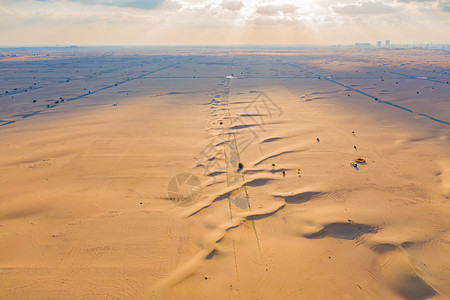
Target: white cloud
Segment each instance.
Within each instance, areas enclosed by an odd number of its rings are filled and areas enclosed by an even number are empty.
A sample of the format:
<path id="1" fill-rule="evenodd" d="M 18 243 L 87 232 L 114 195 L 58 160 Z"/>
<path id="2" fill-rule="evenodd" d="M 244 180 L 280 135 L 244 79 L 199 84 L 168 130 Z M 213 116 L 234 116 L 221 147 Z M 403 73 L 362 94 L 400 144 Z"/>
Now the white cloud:
<path id="1" fill-rule="evenodd" d="M 439 7 L 442 11 L 446 12 L 450 12 L 450 1 L 448 0 L 443 0 L 439 1 Z"/>
<path id="2" fill-rule="evenodd" d="M 66 0 L 68 1 L 81 3 L 87 5 L 103 5 L 107 6 L 126 7 L 144 9 L 154 9 L 160 6 L 164 3 L 164 0 Z M 42 2 L 62 2 L 57 0 L 36 0 Z M 24 1 L 20 0 L 18 1 Z"/>
<path id="3" fill-rule="evenodd" d="M 221 7 L 222 7 L 228 10 L 235 11 L 236 11 L 240 10 L 243 6 L 243 5 L 242 1 L 230 0 L 224 0 L 223 2 L 222 0 Z"/>
<path id="4" fill-rule="evenodd" d="M 436 2 L 436 0 L 396 0 L 399 2 L 409 3 L 412 2 L 420 2 L 424 3 L 429 2 Z"/>
<path id="5" fill-rule="evenodd" d="M 12 13 L 8 10 L 7 10 L 4 8 L 0 7 L 0 16 L 5 16 L 3 17 L 10 16 Z"/>
<path id="6" fill-rule="evenodd" d="M 256 13 L 263 15 L 270 16 L 274 16 L 282 14 L 289 14 L 293 13 L 298 10 L 298 7 L 295 5 L 287 3 L 283 4 L 271 4 L 258 6 L 256 10 Z"/>
<path id="7" fill-rule="evenodd" d="M 334 13 L 341 14 L 386 14 L 393 13 L 399 10 L 399 8 L 395 6 L 386 4 L 382 2 L 376 1 L 369 1 L 371 2 L 363 1 L 357 1 L 359 2 L 348 4 L 343 4 L 331 5 L 330 8 Z"/>

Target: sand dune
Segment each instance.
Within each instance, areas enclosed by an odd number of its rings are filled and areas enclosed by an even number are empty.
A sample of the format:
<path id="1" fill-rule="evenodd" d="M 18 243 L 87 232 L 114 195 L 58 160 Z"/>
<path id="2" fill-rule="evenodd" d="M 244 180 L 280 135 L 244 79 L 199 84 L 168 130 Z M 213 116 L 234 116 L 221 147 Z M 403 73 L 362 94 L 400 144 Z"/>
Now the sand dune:
<path id="1" fill-rule="evenodd" d="M 197 50 L 182 54 L 132 51 L 106 60 L 98 53 L 35 60 L 28 73 L 37 75 L 36 66 L 53 69 L 44 76 L 2 74 L 0 80 L 9 93 L 0 90 L 0 184 L 0 279 L 0 299 L 70 299 L 74 298 L 111 299 L 444 299 L 450 298 L 450 150 L 450 114 L 447 53 L 427 51 L 427 60 L 406 50 L 379 50 L 362 54 L 357 51 L 305 50 L 292 51 L 218 50 L 211 52 Z M 18 59 L 0 62 L 6 70 L 15 70 Z M 55 60 L 74 65 L 74 70 L 56 66 Z M 359 156 L 367 161 L 354 167 L 350 164 Z M 387 56 L 392 62 L 379 64 Z M 21 58 L 25 67 L 29 57 Z M 55 103 L 61 97 L 67 101 Z"/>

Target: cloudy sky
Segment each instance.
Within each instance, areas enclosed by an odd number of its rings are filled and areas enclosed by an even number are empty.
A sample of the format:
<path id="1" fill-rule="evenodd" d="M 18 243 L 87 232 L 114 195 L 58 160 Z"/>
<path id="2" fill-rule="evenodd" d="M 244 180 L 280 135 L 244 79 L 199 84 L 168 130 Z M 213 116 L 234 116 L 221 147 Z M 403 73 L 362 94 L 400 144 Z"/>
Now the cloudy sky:
<path id="1" fill-rule="evenodd" d="M 224 45 L 250 45 L 347 44 L 390 39 L 393 43 L 450 43 L 450 0 L 285 0 L 268 1 L 264 0 L 0 0 L 0 46 L 27 45 Z"/>

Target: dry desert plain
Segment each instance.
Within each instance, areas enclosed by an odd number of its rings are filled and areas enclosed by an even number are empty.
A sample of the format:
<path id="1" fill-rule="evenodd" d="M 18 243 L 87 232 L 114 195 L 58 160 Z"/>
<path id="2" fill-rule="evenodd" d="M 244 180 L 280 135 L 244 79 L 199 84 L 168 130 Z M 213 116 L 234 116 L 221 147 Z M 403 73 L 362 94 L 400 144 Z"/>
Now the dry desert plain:
<path id="1" fill-rule="evenodd" d="M 1 49 L 0 53 L 0 295 L 4 299 L 450 299 L 450 54 L 444 50 L 323 48 L 314 49 L 128 48 Z M 367 162 L 352 166 L 353 161 L 360 156 Z"/>

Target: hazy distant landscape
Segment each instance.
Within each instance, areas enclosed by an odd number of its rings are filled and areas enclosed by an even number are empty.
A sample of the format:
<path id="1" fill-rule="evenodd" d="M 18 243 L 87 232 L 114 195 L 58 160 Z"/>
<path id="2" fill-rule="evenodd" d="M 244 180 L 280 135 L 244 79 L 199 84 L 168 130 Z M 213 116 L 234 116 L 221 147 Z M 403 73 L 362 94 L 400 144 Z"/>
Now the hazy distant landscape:
<path id="1" fill-rule="evenodd" d="M 423 90 L 430 90 L 434 93 L 426 96 L 437 97 L 436 101 L 445 98 L 446 88 L 435 90 L 438 83 L 446 87 L 449 74 L 448 66 L 442 65 L 448 57 L 448 50 L 353 48 L 314 48 L 310 47 L 294 48 L 240 49 L 215 47 L 181 48 L 175 50 L 165 47 L 151 48 L 147 47 L 127 48 L 103 48 L 83 47 L 80 51 L 78 47 L 42 48 L 4 49 L 0 54 L 2 68 L 0 96 L 10 101 L 2 101 L 1 118 L 4 126 L 17 121 L 17 117 L 27 118 L 65 101 L 71 101 L 87 97 L 102 99 L 106 95 L 110 97 L 125 92 L 119 90 L 122 85 L 133 84 L 138 87 L 125 93 L 134 95 L 152 92 L 149 87 L 145 88 L 144 80 L 154 79 L 181 80 L 222 78 L 224 74 L 198 73 L 196 64 L 205 65 L 232 65 L 235 59 L 251 57 L 268 57 L 272 60 L 268 64 L 279 69 L 271 69 L 269 75 L 260 76 L 261 72 L 253 74 L 239 74 L 238 79 L 269 77 L 283 79 L 308 79 L 315 78 L 328 81 L 368 97 L 391 105 L 391 101 L 409 101 L 407 95 L 423 99 L 417 105 L 424 104 L 424 95 L 416 96 L 412 91 L 405 91 L 412 86 L 405 84 L 398 86 L 398 81 L 403 79 L 406 83 L 413 84 L 417 95 Z M 431 55 L 425 60 L 417 59 L 416 55 Z M 364 83 L 364 92 L 359 90 L 360 83 Z M 397 104 L 395 108 L 406 109 Z M 347 68 L 355 64 L 354 70 Z M 290 56 L 286 59 L 282 58 L 286 55 Z M 392 80 L 397 84 L 393 87 Z"/>

